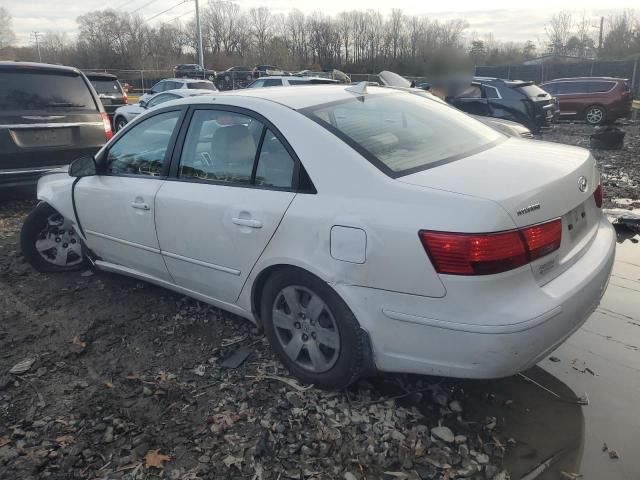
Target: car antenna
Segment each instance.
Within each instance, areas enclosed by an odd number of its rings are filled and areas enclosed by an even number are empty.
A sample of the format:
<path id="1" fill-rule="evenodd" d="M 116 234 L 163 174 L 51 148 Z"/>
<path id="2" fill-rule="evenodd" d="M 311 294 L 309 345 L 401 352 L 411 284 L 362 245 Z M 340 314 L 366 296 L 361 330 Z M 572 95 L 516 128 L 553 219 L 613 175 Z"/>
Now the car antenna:
<path id="1" fill-rule="evenodd" d="M 346 91 L 354 93 L 361 95 L 364 95 L 368 93 L 367 90 L 367 83 L 369 82 L 363 81 L 355 85 L 350 86 L 345 89 Z"/>

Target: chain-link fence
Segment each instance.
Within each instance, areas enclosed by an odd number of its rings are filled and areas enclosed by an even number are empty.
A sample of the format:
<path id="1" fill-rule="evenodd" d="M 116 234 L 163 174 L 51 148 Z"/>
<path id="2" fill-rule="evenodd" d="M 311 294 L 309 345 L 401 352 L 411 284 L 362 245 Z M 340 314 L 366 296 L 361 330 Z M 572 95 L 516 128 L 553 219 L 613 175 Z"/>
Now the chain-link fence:
<path id="1" fill-rule="evenodd" d="M 107 69 L 85 69 L 84 72 L 102 72 L 116 75 L 123 86 L 128 86 L 129 93 L 143 93 L 151 89 L 155 83 L 163 79 L 183 76 L 169 69 L 163 70 L 129 70 Z M 244 88 L 255 79 L 265 75 L 264 73 L 255 72 L 252 70 L 239 70 L 235 71 L 223 71 L 215 73 L 211 71 L 207 71 L 203 78 L 213 81 L 216 86 L 219 90 L 228 90 Z M 363 81 L 374 82 L 380 82 L 378 75 L 368 74 L 348 74 L 353 82 L 359 82 Z M 314 72 L 308 71 L 305 75 L 327 78 L 332 78 L 331 72 Z M 193 75 L 188 75 L 189 78 L 194 78 Z"/>
<path id="2" fill-rule="evenodd" d="M 640 93 L 640 61 L 637 57 L 635 60 L 623 61 L 609 61 L 593 60 L 581 62 L 553 63 L 544 63 L 533 65 L 522 65 L 476 66 L 475 71 L 476 76 L 481 76 L 523 80 L 541 83 L 557 78 L 587 76 L 599 77 L 604 76 L 630 79 L 632 89 L 638 97 Z"/>

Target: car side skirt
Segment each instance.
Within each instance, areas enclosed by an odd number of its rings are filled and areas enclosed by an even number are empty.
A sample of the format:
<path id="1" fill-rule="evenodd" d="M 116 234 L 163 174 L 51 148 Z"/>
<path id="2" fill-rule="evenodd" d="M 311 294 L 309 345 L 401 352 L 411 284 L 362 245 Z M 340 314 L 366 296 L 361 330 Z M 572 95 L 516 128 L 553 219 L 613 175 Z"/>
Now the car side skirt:
<path id="1" fill-rule="evenodd" d="M 217 300 L 213 298 L 155 277 L 130 268 L 108 262 L 101 260 L 94 260 L 95 267 L 100 270 L 124 275 L 154 284 L 161 287 L 166 288 L 187 296 L 230 312 L 247 319 L 255 324 L 256 321 L 252 313 L 234 304 Z"/>

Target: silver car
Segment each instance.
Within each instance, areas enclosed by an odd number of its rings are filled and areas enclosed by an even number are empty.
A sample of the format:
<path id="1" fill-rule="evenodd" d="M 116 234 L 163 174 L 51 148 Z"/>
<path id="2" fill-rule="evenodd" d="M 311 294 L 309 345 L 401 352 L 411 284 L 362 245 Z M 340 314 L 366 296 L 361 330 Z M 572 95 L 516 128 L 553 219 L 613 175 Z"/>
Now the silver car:
<path id="1" fill-rule="evenodd" d="M 181 88 L 163 92 L 144 99 L 141 97 L 139 103 L 120 107 L 115 111 L 113 123 L 115 132 L 118 132 L 137 116 L 149 109 L 165 102 L 176 99 L 194 96 L 212 94 L 214 91 L 206 89 L 193 89 Z"/>

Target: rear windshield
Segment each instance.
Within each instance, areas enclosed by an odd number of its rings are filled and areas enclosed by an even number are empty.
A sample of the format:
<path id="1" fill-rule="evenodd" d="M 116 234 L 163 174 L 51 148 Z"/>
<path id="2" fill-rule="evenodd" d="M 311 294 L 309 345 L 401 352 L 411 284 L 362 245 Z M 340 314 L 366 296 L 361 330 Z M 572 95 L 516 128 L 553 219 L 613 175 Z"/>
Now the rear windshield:
<path id="1" fill-rule="evenodd" d="M 187 88 L 190 89 L 198 89 L 215 90 L 215 89 L 214 85 L 210 82 L 206 82 L 202 81 L 204 82 L 191 82 L 187 83 Z"/>
<path id="2" fill-rule="evenodd" d="M 117 80 L 100 80 L 90 79 L 91 83 L 98 94 L 121 94 L 121 88 Z"/>
<path id="3" fill-rule="evenodd" d="M 536 85 L 527 85 L 516 88 L 523 93 L 528 97 L 533 99 L 540 98 L 546 98 L 549 94 L 544 90 Z"/>
<path id="4" fill-rule="evenodd" d="M 442 103 L 407 93 L 381 94 L 357 97 L 346 101 L 315 106 L 305 109 L 304 113 L 328 129 L 351 145 L 384 172 L 393 177 L 404 175 L 469 155 L 486 148 L 505 137 L 493 129 Z"/>
<path id="5" fill-rule="evenodd" d="M 45 71 L 0 70 L 0 110 L 52 110 L 85 109 L 98 110 L 89 89 L 80 75 L 73 73 L 64 73 Z"/>

